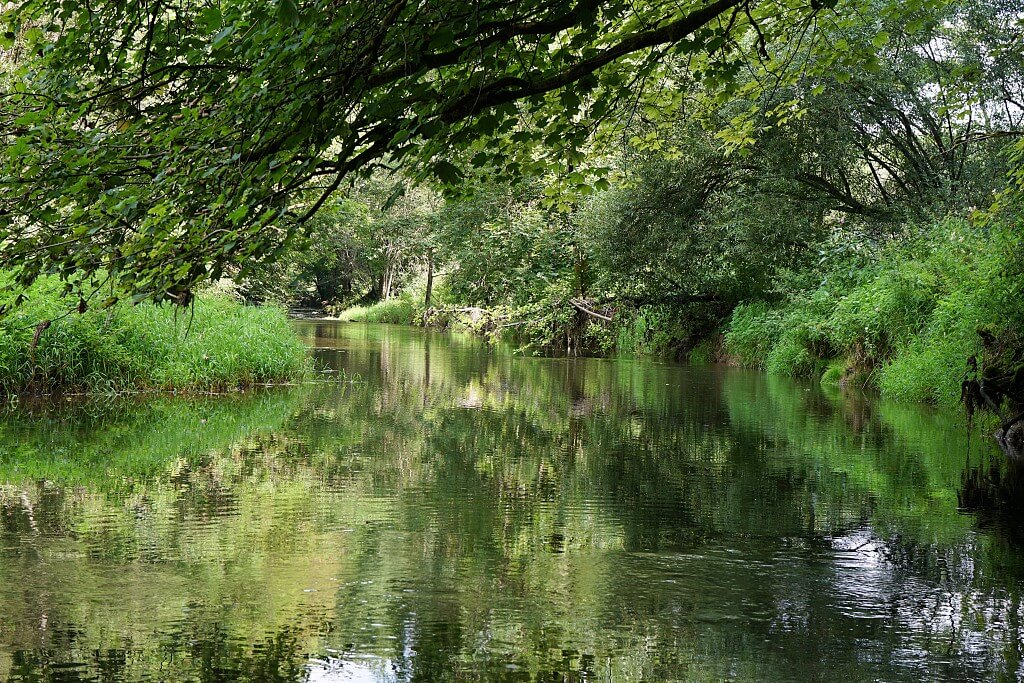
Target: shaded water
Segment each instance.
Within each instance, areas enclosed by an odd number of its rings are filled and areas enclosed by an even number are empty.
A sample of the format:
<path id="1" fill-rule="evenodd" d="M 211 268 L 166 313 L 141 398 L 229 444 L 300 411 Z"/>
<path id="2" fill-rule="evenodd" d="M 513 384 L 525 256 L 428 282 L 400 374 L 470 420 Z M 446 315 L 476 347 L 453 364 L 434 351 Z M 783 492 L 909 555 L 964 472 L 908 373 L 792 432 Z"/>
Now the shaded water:
<path id="1" fill-rule="evenodd" d="M 0 423 L 0 681 L 317 681 L 956 680 L 1016 680 L 1022 675 L 1022 579 L 1018 479 L 984 442 L 967 445 L 964 433 L 927 409 L 828 394 L 815 386 L 724 368 L 702 369 L 647 361 L 525 358 L 485 347 L 473 339 L 395 327 L 307 322 L 297 323 L 323 365 L 344 371 L 347 381 L 230 397 L 11 408 Z"/>

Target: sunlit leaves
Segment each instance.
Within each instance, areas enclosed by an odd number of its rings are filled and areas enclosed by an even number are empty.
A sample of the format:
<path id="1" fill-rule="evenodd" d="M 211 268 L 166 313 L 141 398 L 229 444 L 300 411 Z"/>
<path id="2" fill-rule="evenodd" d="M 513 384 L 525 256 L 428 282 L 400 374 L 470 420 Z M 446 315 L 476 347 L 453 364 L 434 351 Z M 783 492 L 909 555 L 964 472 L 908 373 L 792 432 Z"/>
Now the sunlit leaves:
<path id="1" fill-rule="evenodd" d="M 346 180 L 381 166 L 400 167 L 410 176 L 456 188 L 468 168 L 487 168 L 498 178 L 557 173 L 578 193 L 588 193 L 593 179 L 571 176 L 595 141 L 618 134 L 636 116 L 651 120 L 677 108 L 683 91 L 671 73 L 682 57 L 707 85 L 735 97 L 741 60 L 770 48 L 778 54 L 819 12 L 791 0 L 772 0 L 745 7 L 724 0 L 708 15 L 699 0 L 605 0 L 577 3 L 534 1 L 465 3 L 453 0 L 426 5 L 362 0 L 248 0 L 217 4 L 120 2 L 93 7 L 55 0 L 29 0 L 4 14 L 5 29 L 19 59 L 4 65 L 12 85 L 0 125 L 6 147 L 0 158 L 0 236 L 5 240 L 1 266 L 16 268 L 22 287 L 42 272 L 114 272 L 126 288 L 156 299 L 187 300 L 195 284 L 277 254 L 301 221 L 308 220 Z"/>

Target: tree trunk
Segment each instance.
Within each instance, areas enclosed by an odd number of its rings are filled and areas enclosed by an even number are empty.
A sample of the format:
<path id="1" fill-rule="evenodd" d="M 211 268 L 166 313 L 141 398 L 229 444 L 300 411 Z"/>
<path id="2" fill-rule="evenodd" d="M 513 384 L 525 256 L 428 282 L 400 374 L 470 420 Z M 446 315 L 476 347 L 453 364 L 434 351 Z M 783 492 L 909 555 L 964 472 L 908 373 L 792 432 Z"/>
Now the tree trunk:
<path id="1" fill-rule="evenodd" d="M 433 268 L 434 264 L 433 257 L 433 247 L 427 250 L 427 275 L 425 296 L 424 303 L 424 308 L 429 309 L 431 305 L 433 284 Z"/>
<path id="2" fill-rule="evenodd" d="M 389 263 L 385 268 L 384 275 L 382 276 L 381 299 L 385 301 L 390 299 L 394 281 L 394 267 Z"/>

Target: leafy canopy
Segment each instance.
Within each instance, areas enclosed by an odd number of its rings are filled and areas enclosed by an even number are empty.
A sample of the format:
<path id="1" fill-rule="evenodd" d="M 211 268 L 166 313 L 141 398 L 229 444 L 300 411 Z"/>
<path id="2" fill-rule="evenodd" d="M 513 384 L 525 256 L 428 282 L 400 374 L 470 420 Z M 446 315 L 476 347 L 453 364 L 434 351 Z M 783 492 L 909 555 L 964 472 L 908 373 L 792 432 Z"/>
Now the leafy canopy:
<path id="1" fill-rule="evenodd" d="M 4 106 L 0 113 L 4 152 L 0 153 L 0 267 L 13 269 L 22 289 L 44 273 L 61 275 L 71 291 L 112 291 L 94 286 L 109 277 L 136 298 L 188 302 L 197 283 L 226 275 L 242 278 L 255 263 L 275 256 L 346 180 L 384 166 L 456 186 L 466 165 L 497 168 L 507 176 L 524 175 L 544 163 L 575 164 L 591 133 L 623 112 L 675 92 L 663 66 L 683 60 L 708 84 L 728 83 L 747 54 L 765 60 L 774 48 L 803 37 L 823 15 L 836 22 L 851 11 L 828 0 L 516 0 L 243 0 L 224 2 L 190 0 L 71 2 L 67 0 L 26 0 L 4 13 Z M 889 13 L 917 10 L 927 2 L 884 3 Z"/>

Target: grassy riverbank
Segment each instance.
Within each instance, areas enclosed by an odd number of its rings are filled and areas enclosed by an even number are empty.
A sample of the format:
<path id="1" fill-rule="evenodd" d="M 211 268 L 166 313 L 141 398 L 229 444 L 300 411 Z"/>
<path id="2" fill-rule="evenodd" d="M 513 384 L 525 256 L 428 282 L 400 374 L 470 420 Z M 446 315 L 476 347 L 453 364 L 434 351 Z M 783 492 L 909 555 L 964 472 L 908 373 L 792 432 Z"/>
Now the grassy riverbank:
<path id="1" fill-rule="evenodd" d="M 403 292 L 399 297 L 366 305 L 355 305 L 340 311 L 337 319 L 347 322 L 388 323 L 413 325 L 422 320 L 422 305 L 418 305 L 413 299 L 412 292 Z"/>
<path id="2" fill-rule="evenodd" d="M 951 404 L 958 402 L 971 357 L 987 367 L 1019 365 L 1024 342 L 1024 275 L 1021 258 L 1022 242 L 1014 224 L 982 228 L 950 219 L 913 241 L 890 248 L 881 258 L 836 264 L 823 273 L 819 284 L 776 300 L 741 303 L 723 326 L 724 337 L 717 356 L 730 362 L 761 367 L 773 373 L 821 378 L 826 383 L 872 387 L 893 398 Z"/>
<path id="3" fill-rule="evenodd" d="M 296 336 L 282 308 L 247 306 L 223 295 L 199 296 L 194 308 L 178 309 L 168 306 L 118 304 L 111 308 L 68 313 L 73 304 L 61 298 L 59 284 L 54 280 L 44 280 L 31 287 L 26 301 L 0 320 L 0 390 L 9 394 L 28 392 L 88 392 L 105 393 L 140 391 L 224 391 L 258 384 L 286 382 L 300 376 L 308 367 L 307 349 Z M 39 325 L 51 321 L 43 330 Z"/>

